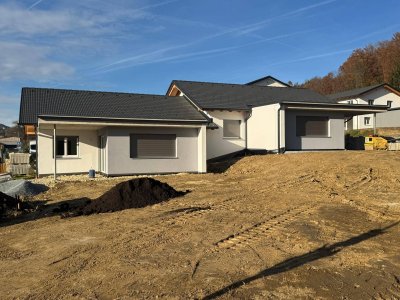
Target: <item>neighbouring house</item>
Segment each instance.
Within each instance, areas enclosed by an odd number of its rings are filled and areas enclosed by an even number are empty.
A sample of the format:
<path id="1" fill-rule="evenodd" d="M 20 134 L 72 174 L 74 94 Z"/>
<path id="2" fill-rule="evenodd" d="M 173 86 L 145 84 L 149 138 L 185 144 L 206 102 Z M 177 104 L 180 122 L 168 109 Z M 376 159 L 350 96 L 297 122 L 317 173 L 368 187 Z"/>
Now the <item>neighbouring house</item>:
<path id="1" fill-rule="evenodd" d="M 37 151 L 37 175 L 85 173 L 90 169 L 112 176 L 130 174 L 193 172 L 206 172 L 206 126 L 212 121 L 183 97 L 170 97 L 158 95 L 151 95 L 36 88 L 22 88 L 19 124 L 36 127 Z"/>
<path id="2" fill-rule="evenodd" d="M 359 129 L 368 129 L 388 127 L 400 127 L 400 91 L 388 84 L 384 83 L 376 85 L 360 88 L 345 91 L 329 95 L 327 96 L 331 99 L 335 100 L 339 103 L 356 104 L 383 105 L 388 107 L 388 112 L 377 114 L 368 114 L 355 116 L 347 121 L 345 128 L 346 130 Z"/>
<path id="3" fill-rule="evenodd" d="M 3 148 L 7 150 L 9 152 L 18 152 L 19 148 L 21 145 L 21 139 L 18 137 L 3 137 L 5 138 L 0 138 L 0 145 L 3 145 Z"/>
<path id="4" fill-rule="evenodd" d="M 310 90 L 301 88 L 265 86 L 264 80 L 255 81 L 250 85 L 184 81 L 172 81 L 166 95 L 185 97 L 199 109 L 213 119 L 214 130 L 207 130 L 207 159 L 215 158 L 245 149 L 265 151 L 282 152 L 286 150 L 321 150 L 344 149 L 344 121 L 354 115 L 386 111 L 386 106 L 356 105 L 339 104 L 335 101 Z"/>
<path id="5" fill-rule="evenodd" d="M 344 149 L 344 124 L 346 119 L 362 114 L 385 112 L 388 107 L 378 105 L 342 104 L 310 90 L 283 85 L 279 87 L 263 79 L 247 84 L 234 84 L 199 82 L 175 80 L 171 83 L 166 96 L 122 93 L 33 88 L 22 88 L 19 124 L 31 129 L 25 131 L 35 133 L 37 143 L 37 175 L 83 173 L 91 169 L 110 176 L 133 174 L 192 172 L 206 172 L 206 161 L 246 150 L 268 152 L 283 152 L 287 150 L 321 150 Z"/>

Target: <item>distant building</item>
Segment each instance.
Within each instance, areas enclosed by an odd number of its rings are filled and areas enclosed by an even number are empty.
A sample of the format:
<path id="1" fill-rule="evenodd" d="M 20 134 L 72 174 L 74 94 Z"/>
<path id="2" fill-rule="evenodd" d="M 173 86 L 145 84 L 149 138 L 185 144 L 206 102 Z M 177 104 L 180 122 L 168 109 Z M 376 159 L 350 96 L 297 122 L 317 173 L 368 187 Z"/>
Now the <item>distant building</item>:
<path id="1" fill-rule="evenodd" d="M 355 89 L 345 91 L 329 95 L 327 96 L 339 103 L 354 104 L 381 105 L 385 105 L 389 108 L 387 112 L 376 114 L 376 118 L 373 114 L 368 114 L 355 116 L 346 122 L 346 130 L 357 129 L 373 129 L 375 124 L 376 128 L 391 127 L 400 127 L 400 91 L 389 85 L 389 84 L 384 83 L 376 85 Z"/>

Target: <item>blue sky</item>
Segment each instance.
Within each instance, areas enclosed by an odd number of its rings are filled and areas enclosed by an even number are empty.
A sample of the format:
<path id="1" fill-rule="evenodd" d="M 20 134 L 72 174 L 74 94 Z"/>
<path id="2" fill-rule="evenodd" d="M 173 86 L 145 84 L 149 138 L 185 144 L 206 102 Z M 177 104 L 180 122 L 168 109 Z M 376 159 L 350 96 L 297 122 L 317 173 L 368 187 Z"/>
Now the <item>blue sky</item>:
<path id="1" fill-rule="evenodd" d="M 18 118 L 19 101 L 21 87 L 27 86 L 164 94 L 170 82 L 174 79 L 239 83 L 244 83 L 270 74 L 284 81 L 301 82 L 316 75 L 324 75 L 330 71 L 335 71 L 354 49 L 375 42 L 391 38 L 394 32 L 400 31 L 400 1 L 396 0 L 287 0 L 275 1 L 255 0 L 251 1 L 237 0 L 164 0 L 81 0 L 0 0 L 0 123 L 9 124 Z"/>

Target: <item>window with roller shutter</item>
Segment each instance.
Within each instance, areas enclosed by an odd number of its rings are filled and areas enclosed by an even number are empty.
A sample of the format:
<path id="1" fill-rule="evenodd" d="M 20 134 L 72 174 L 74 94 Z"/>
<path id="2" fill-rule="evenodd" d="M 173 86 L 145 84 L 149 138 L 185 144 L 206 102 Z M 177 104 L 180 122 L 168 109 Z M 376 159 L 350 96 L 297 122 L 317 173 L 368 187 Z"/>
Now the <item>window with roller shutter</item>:
<path id="1" fill-rule="evenodd" d="M 241 121 L 239 120 L 223 120 L 223 137 L 226 138 L 240 138 L 240 127 Z"/>
<path id="2" fill-rule="evenodd" d="M 296 116 L 296 136 L 303 137 L 329 137 L 329 117 L 323 116 Z"/>
<path id="3" fill-rule="evenodd" d="M 176 135 L 172 134 L 130 134 L 130 158 L 177 158 Z"/>

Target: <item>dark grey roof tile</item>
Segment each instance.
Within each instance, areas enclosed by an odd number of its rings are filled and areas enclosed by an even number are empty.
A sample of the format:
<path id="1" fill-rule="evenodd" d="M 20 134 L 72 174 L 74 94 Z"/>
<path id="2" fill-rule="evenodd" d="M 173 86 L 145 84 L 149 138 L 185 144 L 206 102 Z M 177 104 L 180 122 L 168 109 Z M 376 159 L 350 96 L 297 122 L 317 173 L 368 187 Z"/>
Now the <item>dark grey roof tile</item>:
<path id="1" fill-rule="evenodd" d="M 221 83 L 199 82 L 176 80 L 171 83 L 171 86 L 175 84 L 186 96 L 197 104 L 201 109 L 247 109 L 252 106 L 260 106 L 284 102 L 299 102 L 322 103 L 336 103 L 336 101 L 310 90 L 301 88 L 285 87 L 272 87 L 252 85 L 231 84 Z"/>
<path id="2" fill-rule="evenodd" d="M 195 121 L 208 121 L 208 119 L 183 97 L 170 97 L 159 95 L 153 95 L 122 93 L 89 91 L 37 88 L 23 88 L 21 94 L 20 119 L 20 124 L 36 124 L 38 116 L 79 117 L 83 118 L 116 119 L 145 119 L 165 121 L 166 120 L 180 121 L 184 120 Z"/>

